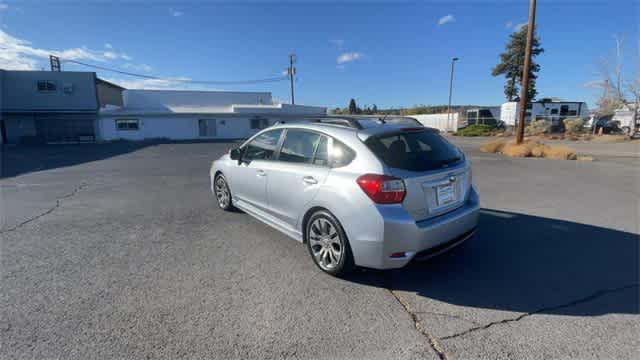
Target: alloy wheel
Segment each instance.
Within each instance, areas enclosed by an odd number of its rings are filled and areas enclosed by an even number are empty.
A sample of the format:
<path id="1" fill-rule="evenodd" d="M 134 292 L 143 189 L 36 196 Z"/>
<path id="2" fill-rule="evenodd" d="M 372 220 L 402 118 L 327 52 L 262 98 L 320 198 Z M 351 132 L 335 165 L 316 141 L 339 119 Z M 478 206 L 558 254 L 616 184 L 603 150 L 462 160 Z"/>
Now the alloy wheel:
<path id="1" fill-rule="evenodd" d="M 339 264 L 344 252 L 344 247 L 338 231 L 332 223 L 326 219 L 322 218 L 318 218 L 312 222 L 309 232 L 310 249 L 317 263 L 322 269 L 331 271 Z"/>
<path id="2" fill-rule="evenodd" d="M 215 182 L 215 194 L 218 201 L 219 206 L 223 209 L 227 209 L 230 204 L 230 195 L 228 187 L 225 180 L 223 176 L 218 176 Z"/>

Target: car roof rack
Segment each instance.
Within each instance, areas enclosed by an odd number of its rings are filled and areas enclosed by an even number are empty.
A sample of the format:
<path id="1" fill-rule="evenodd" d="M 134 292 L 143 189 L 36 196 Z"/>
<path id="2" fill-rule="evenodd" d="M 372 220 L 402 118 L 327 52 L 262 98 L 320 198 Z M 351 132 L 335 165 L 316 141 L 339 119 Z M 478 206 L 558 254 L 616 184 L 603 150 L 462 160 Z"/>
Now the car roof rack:
<path id="1" fill-rule="evenodd" d="M 319 123 L 335 125 L 345 126 L 357 129 L 363 129 L 362 125 L 361 125 L 356 118 L 350 117 L 325 117 L 312 119 L 310 121 L 314 123 Z"/>

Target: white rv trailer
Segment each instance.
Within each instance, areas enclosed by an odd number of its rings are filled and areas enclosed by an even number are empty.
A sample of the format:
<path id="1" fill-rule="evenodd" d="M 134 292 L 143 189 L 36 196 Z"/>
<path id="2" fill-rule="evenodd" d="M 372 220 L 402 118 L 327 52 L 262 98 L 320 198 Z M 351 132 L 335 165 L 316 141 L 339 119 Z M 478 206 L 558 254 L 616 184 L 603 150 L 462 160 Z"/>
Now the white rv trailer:
<path id="1" fill-rule="evenodd" d="M 531 102 L 527 105 L 525 120 L 525 124 L 529 122 L 533 119 L 537 120 L 542 119 L 550 121 L 553 127 L 562 126 L 562 120 L 567 119 L 578 118 L 589 119 L 589 110 L 586 102 L 565 101 L 549 98 L 544 98 L 537 101 Z M 500 118 L 507 126 L 515 126 L 518 115 L 519 102 L 507 102 L 501 105 Z"/>

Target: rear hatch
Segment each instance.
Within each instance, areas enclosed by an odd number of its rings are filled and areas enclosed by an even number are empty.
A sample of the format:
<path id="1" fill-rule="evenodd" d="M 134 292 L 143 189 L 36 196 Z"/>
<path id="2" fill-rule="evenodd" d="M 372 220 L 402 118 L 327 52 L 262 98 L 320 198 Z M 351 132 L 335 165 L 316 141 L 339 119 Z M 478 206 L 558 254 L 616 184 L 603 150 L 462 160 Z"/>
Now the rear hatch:
<path id="1" fill-rule="evenodd" d="M 461 151 L 447 141 L 434 130 L 426 129 L 407 129 L 393 131 L 372 136 L 366 139 L 365 143 L 388 168 L 391 175 L 403 179 L 406 187 L 406 194 L 403 205 L 416 221 L 425 220 L 454 210 L 464 203 L 471 185 L 471 174 L 468 166 Z"/>

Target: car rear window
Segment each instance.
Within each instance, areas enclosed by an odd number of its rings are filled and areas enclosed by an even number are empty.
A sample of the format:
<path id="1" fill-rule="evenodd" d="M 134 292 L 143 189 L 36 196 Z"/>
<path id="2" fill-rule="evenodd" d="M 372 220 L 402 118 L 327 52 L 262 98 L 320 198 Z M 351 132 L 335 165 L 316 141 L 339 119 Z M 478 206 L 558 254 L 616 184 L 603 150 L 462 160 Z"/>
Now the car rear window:
<path id="1" fill-rule="evenodd" d="M 437 169 L 454 164 L 462 160 L 463 156 L 461 152 L 447 141 L 435 131 L 425 131 L 398 132 L 369 137 L 365 142 L 369 149 L 389 167 L 412 171 L 425 171 Z"/>

